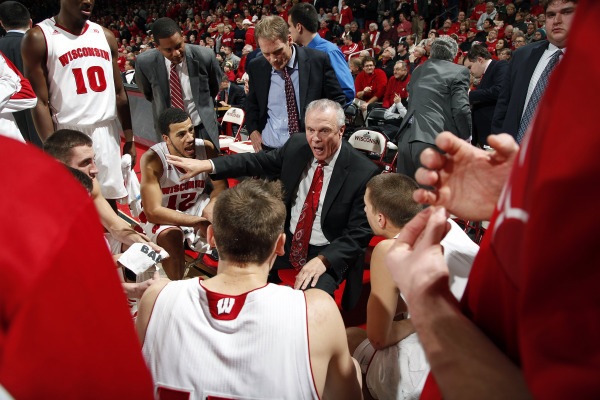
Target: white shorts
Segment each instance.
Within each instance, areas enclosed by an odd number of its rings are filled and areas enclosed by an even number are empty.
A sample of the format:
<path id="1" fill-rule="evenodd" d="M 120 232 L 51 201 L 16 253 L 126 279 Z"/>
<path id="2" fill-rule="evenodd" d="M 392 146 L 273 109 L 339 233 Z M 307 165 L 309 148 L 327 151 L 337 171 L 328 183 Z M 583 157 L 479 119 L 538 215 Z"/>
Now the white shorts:
<path id="1" fill-rule="evenodd" d="M 206 237 L 199 235 L 190 227 L 156 224 L 149 222 L 142 222 L 141 225 L 145 234 L 149 237 L 152 242 L 157 243 L 157 239 L 160 233 L 168 229 L 176 228 L 182 231 L 184 239 L 188 244 L 191 249 L 197 252 L 204 253 L 210 249 Z M 186 214 L 198 216 L 202 215 L 202 211 L 210 201 L 210 196 L 205 196 L 200 198 L 192 208 L 186 211 Z"/>
<path id="2" fill-rule="evenodd" d="M 419 398 L 429 371 L 429 365 L 425 357 L 425 353 L 418 339 L 417 333 L 413 333 L 395 345 L 376 351 L 367 339 L 358 346 L 353 355 L 360 363 L 362 372 L 366 375 L 366 383 L 370 393 L 375 399 L 384 400 L 390 399 L 395 400 L 415 400 Z"/>
<path id="3" fill-rule="evenodd" d="M 104 121 L 92 126 L 74 126 L 57 124 L 57 129 L 70 129 L 82 132 L 90 136 L 93 142 L 93 148 L 96 157 L 95 159 L 98 170 L 97 178 L 101 188 L 102 195 L 107 199 L 119 199 L 127 196 L 121 169 L 121 159 L 120 138 L 118 125 L 116 119 L 108 121 Z"/>

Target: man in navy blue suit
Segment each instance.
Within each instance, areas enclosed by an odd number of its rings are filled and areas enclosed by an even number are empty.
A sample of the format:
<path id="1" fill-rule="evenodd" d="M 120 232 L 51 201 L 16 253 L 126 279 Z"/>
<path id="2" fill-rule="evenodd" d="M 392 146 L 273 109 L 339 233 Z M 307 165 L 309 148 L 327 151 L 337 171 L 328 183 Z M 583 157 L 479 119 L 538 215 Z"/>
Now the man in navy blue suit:
<path id="1" fill-rule="evenodd" d="M 492 60 L 491 55 L 485 45 L 477 44 L 472 46 L 465 61 L 465 65 L 476 79 L 481 79 L 477 89 L 469 92 L 469 100 L 472 108 L 473 130 L 473 138 L 472 143 L 482 146 L 487 145 L 487 137 L 491 132 L 491 128 L 492 120 L 500 92 L 509 67 L 508 62 L 502 61 Z"/>

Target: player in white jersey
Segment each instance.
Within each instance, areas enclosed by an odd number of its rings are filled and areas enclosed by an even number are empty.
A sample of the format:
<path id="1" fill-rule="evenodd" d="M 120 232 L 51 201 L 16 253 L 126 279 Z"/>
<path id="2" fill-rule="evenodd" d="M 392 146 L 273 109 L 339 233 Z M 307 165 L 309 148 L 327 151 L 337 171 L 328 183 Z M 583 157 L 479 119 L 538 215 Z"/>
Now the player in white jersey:
<path id="1" fill-rule="evenodd" d="M 35 106 L 37 99 L 28 80 L 24 78 L 14 64 L 0 52 L 0 135 L 6 136 L 25 143 L 25 141 L 21 133 L 13 116 L 13 112 L 28 109 Z"/>
<path id="2" fill-rule="evenodd" d="M 221 194 L 215 202 L 213 224 L 207 228 L 208 241 L 219 249 L 220 259 L 217 276 L 201 282 L 198 278 L 177 282 L 161 281 L 150 287 L 142 298 L 136 323 L 146 360 L 154 378 L 155 388 L 161 398 L 173 393 L 189 394 L 189 399 L 316 399 L 325 396 L 334 399 L 361 399 L 358 365 L 352 361 L 347 345 L 342 318 L 333 299 L 320 289 L 310 289 L 305 292 L 267 283 L 267 277 L 276 257 L 284 253 L 286 208 L 283 202 L 280 183 L 255 180 L 247 180 Z"/>
<path id="3" fill-rule="evenodd" d="M 371 291 L 367 307 L 367 332 L 359 328 L 347 328 L 350 350 L 361 365 L 366 384 L 372 396 L 377 399 L 407 400 L 418 399 L 429 371 L 429 365 L 410 318 L 406 318 L 406 306 L 383 262 L 385 256 L 392 245 L 395 237 L 412 218 L 422 210 L 422 206 L 413 200 L 412 195 L 418 187 L 417 183 L 407 176 L 399 174 L 383 174 L 372 178 L 368 183 L 365 195 L 365 211 L 373 232 L 386 238 L 374 248 L 371 260 Z M 450 285 L 453 295 L 459 300 L 462 296 L 473 261 L 479 248 L 462 230 L 457 224 L 450 220 L 450 229 L 441 243 L 447 263 L 450 267 Z"/>
<path id="4" fill-rule="evenodd" d="M 142 200 L 143 211 L 140 215 L 146 234 L 156 243 L 167 251 L 171 257 L 162 261 L 162 266 L 170 279 L 174 280 L 183 278 L 184 268 L 184 253 L 183 240 L 187 238 L 189 246 L 199 251 L 206 251 L 210 247 L 206 244 L 205 233 L 206 227 L 212 218 L 212 202 L 226 186 L 225 181 L 212 181 L 213 189 L 209 197 L 205 190 L 210 181 L 208 174 L 202 174 L 190 179 L 180 180 L 184 172 L 166 162 L 166 154 L 176 155 L 189 158 L 207 159 L 218 155 L 210 141 L 196 140 L 194 136 L 194 127 L 188 114 L 181 109 L 169 108 L 162 112 L 158 120 L 158 126 L 164 141 L 153 146 L 144 155 L 141 160 L 142 179 L 140 188 Z"/>
<path id="5" fill-rule="evenodd" d="M 32 114 L 37 131 L 43 142 L 57 129 L 74 129 L 86 133 L 93 139 L 99 172 L 98 177 L 104 197 L 108 199 L 117 199 L 126 196 L 120 166 L 120 140 L 117 119 L 118 115 L 125 138 L 123 152 L 131 155 L 134 162 L 136 154 L 131 127 L 131 119 L 127 95 L 123 86 L 117 62 L 117 42 L 111 31 L 87 20 L 93 10 L 94 0 L 61 0 L 61 8 L 57 16 L 45 20 L 27 32 L 22 43 L 25 76 L 29 79 L 39 101 Z"/>

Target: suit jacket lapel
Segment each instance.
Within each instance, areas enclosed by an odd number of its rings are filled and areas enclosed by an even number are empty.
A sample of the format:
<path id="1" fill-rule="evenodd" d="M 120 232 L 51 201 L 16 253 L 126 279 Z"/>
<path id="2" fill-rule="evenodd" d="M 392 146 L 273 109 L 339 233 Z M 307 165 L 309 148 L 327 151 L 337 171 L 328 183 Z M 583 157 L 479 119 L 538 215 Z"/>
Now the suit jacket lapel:
<path id="1" fill-rule="evenodd" d="M 348 175 L 348 170 L 350 158 L 350 151 L 349 147 L 350 145 L 342 141 L 342 148 L 334 166 L 325 197 L 321 216 L 322 226 L 326 216 L 333 204 L 334 199 L 336 198 L 344 183 Z"/>
<path id="2" fill-rule="evenodd" d="M 158 80 L 162 93 L 164 93 L 164 97 L 165 105 L 170 104 L 170 93 L 169 76 L 169 72 L 166 67 L 164 57 L 159 50 L 156 50 L 156 57 L 155 64 L 157 69 L 155 70 L 157 74 Z M 153 69 L 151 65 L 149 67 Z"/>
<path id="3" fill-rule="evenodd" d="M 299 114 L 300 120 L 303 121 L 304 119 L 304 111 L 306 107 L 305 101 L 308 97 L 309 81 L 310 72 L 311 68 L 311 63 L 307 59 L 305 52 L 300 48 L 296 46 L 295 49 L 297 50 L 298 62 L 299 84 L 300 105 Z"/>
<path id="4" fill-rule="evenodd" d="M 306 168 L 308 163 L 312 160 L 313 156 L 311 149 L 306 140 L 303 140 L 301 146 L 296 149 L 290 149 L 294 160 L 289 170 L 282 179 L 284 180 L 284 185 L 286 188 L 286 203 L 291 205 L 293 196 L 295 196 L 300 180 L 302 174 Z M 304 199 L 299 200 L 304 202 Z"/>
<path id="5" fill-rule="evenodd" d="M 195 103 L 198 104 L 196 96 L 199 92 L 199 82 L 198 78 L 199 74 L 199 70 L 197 62 L 194 58 L 189 46 L 185 49 L 186 53 L 186 59 L 190 84 L 191 89 L 193 98 Z"/>

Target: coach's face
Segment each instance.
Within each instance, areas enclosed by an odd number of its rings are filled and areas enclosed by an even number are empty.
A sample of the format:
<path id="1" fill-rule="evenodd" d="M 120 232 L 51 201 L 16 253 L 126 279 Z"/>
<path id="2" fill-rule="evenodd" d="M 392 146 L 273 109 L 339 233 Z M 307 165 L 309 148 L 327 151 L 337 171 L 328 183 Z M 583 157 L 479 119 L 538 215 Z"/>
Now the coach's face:
<path id="1" fill-rule="evenodd" d="M 85 146 L 81 146 L 73 147 L 70 151 L 70 158 L 68 162 L 67 161 L 67 166 L 78 170 L 88 175 L 91 179 L 95 178 L 98 172 L 98 169 L 95 162 L 95 153 L 92 147 L 83 145 Z"/>
<path id="2" fill-rule="evenodd" d="M 291 45 L 293 41 L 292 36 L 288 34 L 288 40 L 285 42 L 278 38 L 274 40 L 263 38 L 258 38 L 258 43 L 262 53 L 275 70 L 282 70 L 288 63 L 292 55 Z"/>
<path id="3" fill-rule="evenodd" d="M 320 161 L 325 160 L 333 156 L 340 146 L 345 126 L 338 127 L 336 113 L 333 108 L 328 108 L 324 110 L 314 109 L 307 113 L 305 120 L 306 130 L 306 137 L 315 158 Z"/>
<path id="4" fill-rule="evenodd" d="M 156 43 L 158 49 L 162 55 L 174 64 L 178 64 L 182 62 L 185 54 L 185 43 L 182 34 L 178 32 L 168 38 L 158 39 Z"/>

